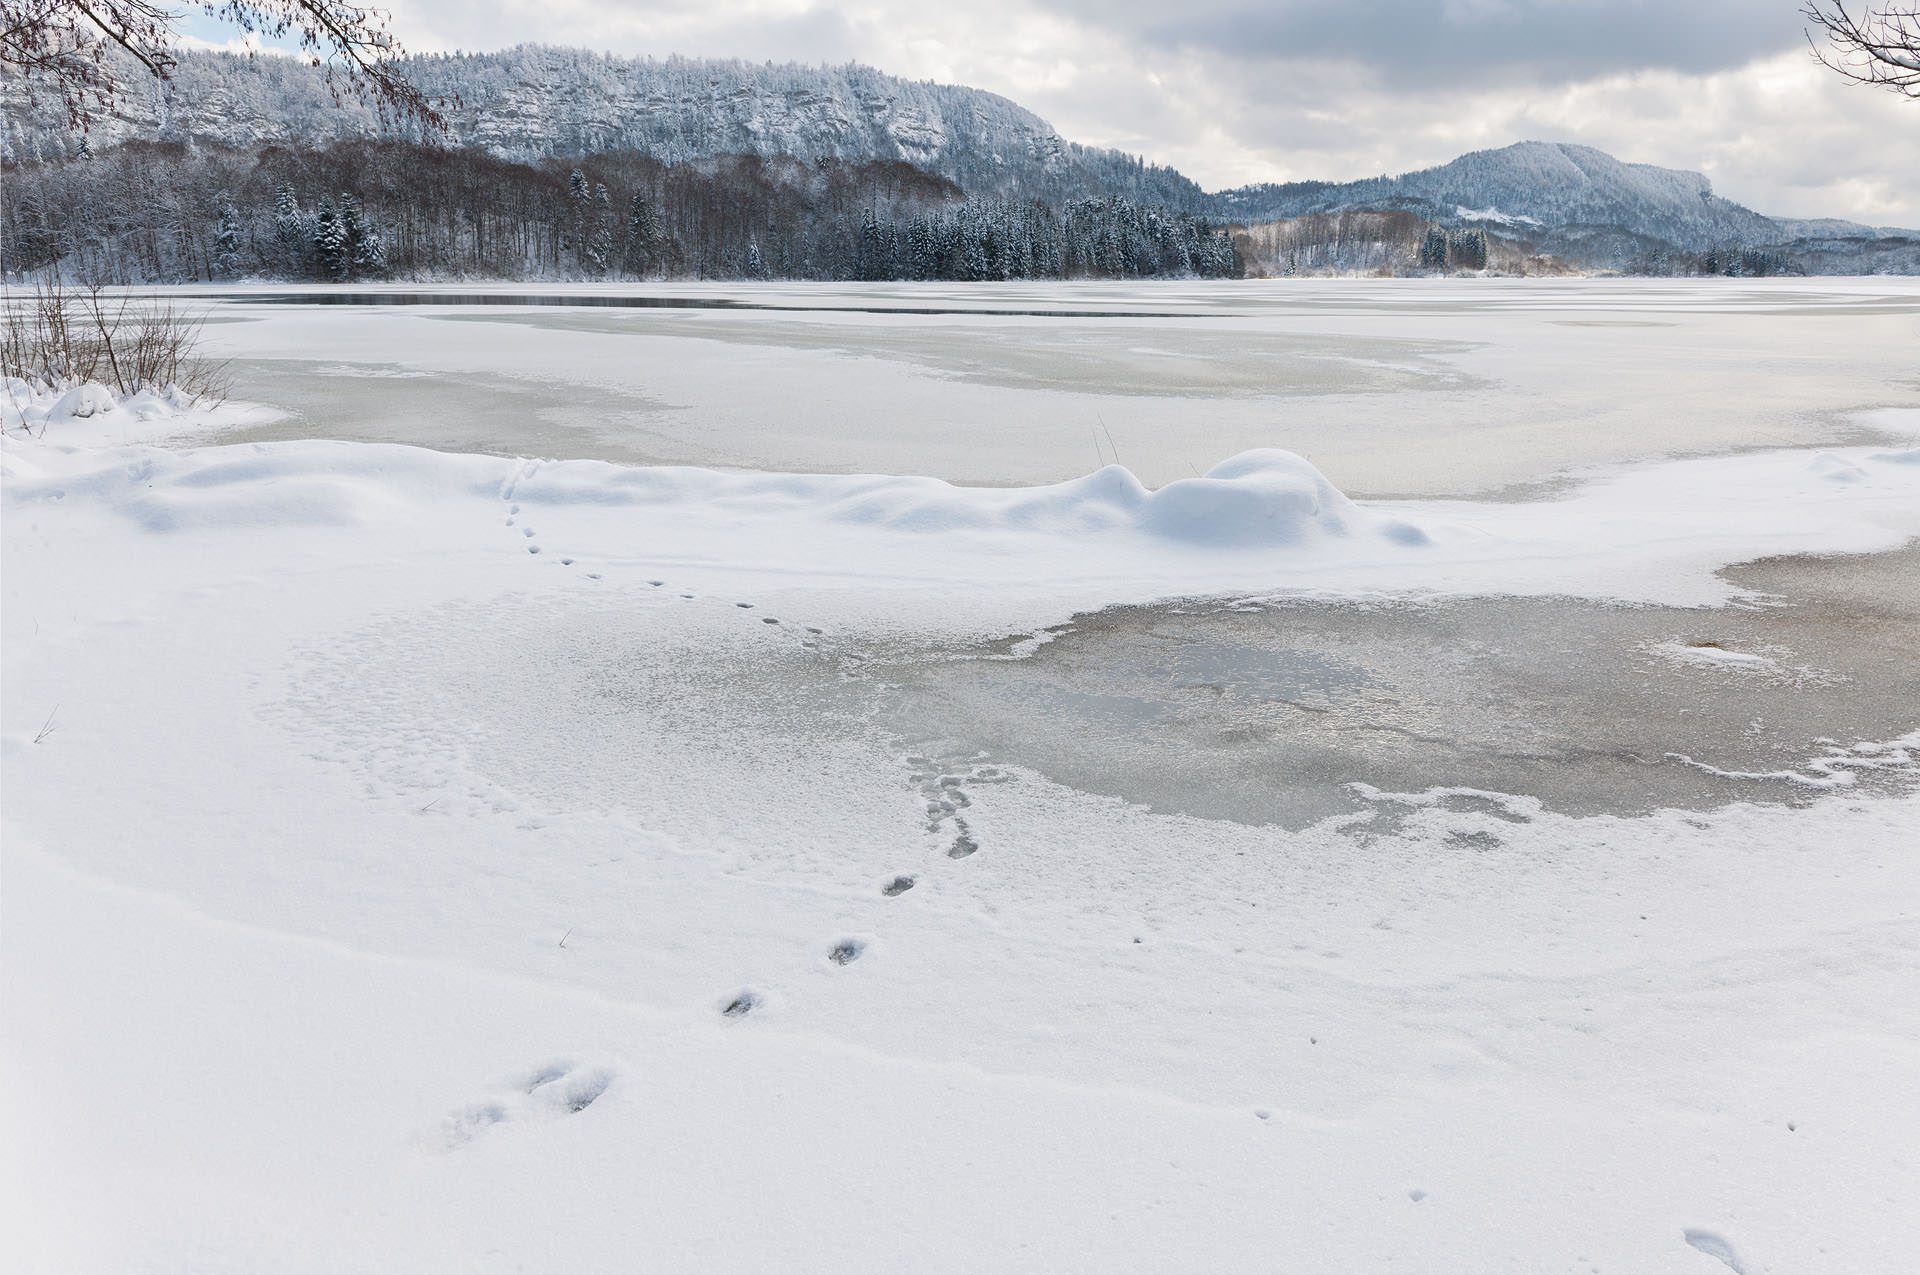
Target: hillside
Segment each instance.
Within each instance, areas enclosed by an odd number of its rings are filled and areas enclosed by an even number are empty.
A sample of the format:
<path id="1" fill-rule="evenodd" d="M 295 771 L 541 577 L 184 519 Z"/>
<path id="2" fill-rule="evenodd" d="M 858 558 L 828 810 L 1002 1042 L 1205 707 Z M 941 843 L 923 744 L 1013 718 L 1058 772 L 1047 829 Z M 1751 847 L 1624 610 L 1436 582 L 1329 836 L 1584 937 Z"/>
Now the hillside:
<path id="1" fill-rule="evenodd" d="M 1439 222 L 1482 224 L 1530 237 L 1549 247 L 1568 247 L 1590 236 L 1593 228 L 1607 228 L 1685 248 L 1701 248 L 1730 243 L 1771 243 L 1787 237 L 1773 220 L 1714 194 L 1703 174 L 1623 162 L 1594 148 L 1527 140 L 1504 148 L 1470 153 L 1441 166 L 1397 176 L 1342 183 L 1307 182 L 1246 187 L 1216 195 L 1216 210 L 1243 221 L 1262 221 L 1357 208 L 1402 209 Z"/>
<path id="2" fill-rule="evenodd" d="M 1016 195 L 1053 201 L 1110 194 L 1193 212 L 1205 199 L 1197 185 L 1175 172 L 1114 151 L 1070 144 L 1042 119 L 1001 96 L 970 88 L 903 80 L 857 64 L 830 68 L 721 60 L 621 58 L 574 49 L 525 45 L 500 52 L 414 57 L 402 64 L 407 77 L 448 104 L 452 141 L 516 162 L 628 150 L 670 164 L 737 154 L 860 163 L 904 161 L 979 195 Z M 319 71 L 292 59 L 204 53 L 184 54 L 169 88 L 129 74 L 133 86 L 116 115 L 96 125 L 86 143 L 95 152 L 126 141 L 179 142 L 245 149 L 271 144 L 311 148 L 339 141 L 383 138 L 394 134 L 365 104 L 334 101 Z M 29 107 L 13 85 L 0 81 L 7 121 L 0 157 L 17 163 L 72 155 L 81 142 L 50 102 Z"/>

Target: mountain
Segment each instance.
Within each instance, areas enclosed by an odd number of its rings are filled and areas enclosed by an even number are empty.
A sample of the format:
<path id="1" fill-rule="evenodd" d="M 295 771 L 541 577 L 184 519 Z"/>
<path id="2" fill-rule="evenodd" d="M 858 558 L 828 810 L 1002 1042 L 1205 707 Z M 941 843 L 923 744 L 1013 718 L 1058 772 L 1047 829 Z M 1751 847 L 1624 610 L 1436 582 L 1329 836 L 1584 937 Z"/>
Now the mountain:
<path id="1" fill-rule="evenodd" d="M 1442 166 L 1405 174 L 1346 183 L 1308 182 L 1251 186 L 1215 195 L 1215 210 L 1236 220 L 1261 221 L 1361 208 L 1405 210 L 1446 224 L 1475 224 L 1537 240 L 1545 248 L 1585 246 L 1600 238 L 1612 243 L 1621 238 L 1657 241 L 1692 250 L 1731 243 L 1772 243 L 1788 237 L 1774 220 L 1715 195 L 1702 174 L 1623 162 L 1592 147 L 1527 140 L 1501 149 L 1472 152 Z"/>
<path id="2" fill-rule="evenodd" d="M 1115 151 L 1070 144 L 1042 119 L 999 95 L 964 87 L 903 80 L 857 64 L 830 68 L 720 60 L 623 58 L 574 49 L 524 45 L 497 53 L 419 56 L 401 63 L 401 72 L 429 95 L 446 101 L 452 141 L 519 162 L 630 149 L 670 164 L 738 154 L 856 162 L 904 161 L 980 195 L 1015 195 L 1052 201 L 1117 194 L 1150 204 L 1196 212 L 1205 199 L 1198 186 L 1178 173 Z M 320 71 L 292 58 L 197 52 L 184 54 L 169 86 L 130 72 L 123 80 L 134 87 L 111 118 L 95 123 L 87 143 L 95 151 L 129 139 L 245 148 L 273 145 L 311 146 L 394 135 L 370 107 L 333 98 Z M 80 144 L 53 103 L 26 104 L 15 83 L 0 82 L 7 120 L 0 156 L 11 163 L 71 155 Z"/>

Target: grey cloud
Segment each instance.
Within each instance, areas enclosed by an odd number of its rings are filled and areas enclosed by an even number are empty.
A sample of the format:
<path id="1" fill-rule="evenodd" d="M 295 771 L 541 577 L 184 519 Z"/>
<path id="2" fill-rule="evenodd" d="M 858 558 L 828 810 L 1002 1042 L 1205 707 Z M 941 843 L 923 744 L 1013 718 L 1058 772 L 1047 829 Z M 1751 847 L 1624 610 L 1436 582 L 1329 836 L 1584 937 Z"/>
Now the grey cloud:
<path id="1" fill-rule="evenodd" d="M 1194 0 L 1170 18 L 1165 4 L 1130 0 L 1042 0 L 1050 8 L 1093 26 L 1122 29 L 1152 47 L 1202 49 L 1237 59 L 1286 60 L 1335 59 L 1365 68 L 1385 82 L 1424 86 L 1540 82 L 1649 69 L 1706 72 L 1740 65 L 1800 43 L 1802 22 L 1789 0 L 1766 4 L 1747 0 L 1614 0 Z"/>

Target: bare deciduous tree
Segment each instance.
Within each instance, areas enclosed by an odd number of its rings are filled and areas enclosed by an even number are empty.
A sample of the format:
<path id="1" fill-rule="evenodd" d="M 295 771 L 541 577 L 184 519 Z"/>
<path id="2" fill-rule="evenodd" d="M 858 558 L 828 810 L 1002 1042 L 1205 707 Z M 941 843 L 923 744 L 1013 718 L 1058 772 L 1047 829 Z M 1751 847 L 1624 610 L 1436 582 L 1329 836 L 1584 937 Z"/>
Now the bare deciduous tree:
<path id="1" fill-rule="evenodd" d="M 0 0 L 0 65 L 23 72 L 29 89 L 39 86 L 58 94 L 74 127 L 84 129 L 93 117 L 111 108 L 119 91 L 111 54 L 117 49 L 158 79 L 167 80 L 175 65 L 180 11 L 159 0 Z M 200 9 L 249 33 L 296 40 L 305 57 L 326 69 L 329 85 L 338 96 L 349 91 L 377 107 L 384 115 L 438 132 L 445 128 L 439 107 L 393 69 L 392 61 L 405 53 L 388 30 L 386 12 L 343 0 L 200 0 Z"/>
<path id="2" fill-rule="evenodd" d="M 1920 99 L 1920 7 L 1910 4 L 1875 7 L 1863 4 L 1856 13 L 1847 0 L 1808 0 L 1801 11 L 1815 26 L 1807 33 L 1815 55 L 1829 67 L 1857 83 L 1882 86 L 1910 98 Z"/>

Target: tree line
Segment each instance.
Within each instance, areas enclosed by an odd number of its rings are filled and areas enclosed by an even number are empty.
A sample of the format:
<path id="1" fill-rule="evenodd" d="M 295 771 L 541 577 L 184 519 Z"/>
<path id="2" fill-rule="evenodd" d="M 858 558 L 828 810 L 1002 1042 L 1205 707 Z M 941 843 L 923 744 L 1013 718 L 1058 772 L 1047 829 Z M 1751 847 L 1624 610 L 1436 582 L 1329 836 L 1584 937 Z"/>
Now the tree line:
<path id="1" fill-rule="evenodd" d="M 740 155 L 671 164 L 631 151 L 596 154 L 573 161 L 514 162 L 474 149 L 451 149 L 408 142 L 358 140 L 312 149 L 269 146 L 247 150 L 136 141 L 67 159 L 10 166 L 0 187 L 0 269 L 13 275 L 49 270 L 77 279 L 123 283 L 199 282 L 249 278 L 334 281 L 386 278 L 640 279 L 657 278 L 915 279 L 964 280 L 1238 275 L 1240 266 L 1229 234 L 1203 219 L 1115 198 L 1074 200 L 1060 207 L 1019 199 L 970 200 L 957 185 L 900 161 L 803 160 Z"/>

